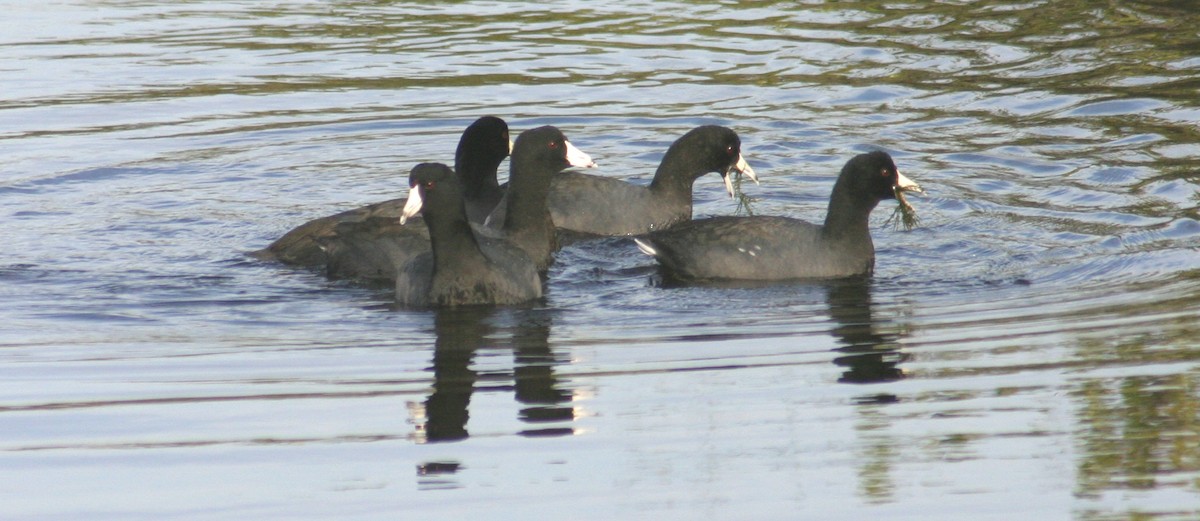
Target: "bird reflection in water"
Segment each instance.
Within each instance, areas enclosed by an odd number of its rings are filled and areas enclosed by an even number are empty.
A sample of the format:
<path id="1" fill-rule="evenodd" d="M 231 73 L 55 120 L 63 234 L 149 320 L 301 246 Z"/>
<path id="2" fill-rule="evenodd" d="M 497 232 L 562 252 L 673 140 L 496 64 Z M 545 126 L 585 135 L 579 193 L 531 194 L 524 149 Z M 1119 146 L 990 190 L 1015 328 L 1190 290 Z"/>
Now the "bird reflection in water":
<path id="1" fill-rule="evenodd" d="M 572 422 L 575 418 L 576 411 L 572 403 L 573 392 L 562 388 L 553 368 L 568 361 L 564 356 L 554 354 L 549 343 L 551 320 L 549 314 L 543 313 L 539 315 L 529 314 L 524 318 L 513 333 L 515 396 L 516 400 L 526 406 L 519 412 L 521 421 L 539 426 L 523 430 L 520 434 L 528 436 L 556 436 L 574 434 L 574 428 L 570 426 L 543 426 L 558 422 Z"/>
<path id="2" fill-rule="evenodd" d="M 468 438 L 469 404 L 474 391 L 512 391 L 517 402 L 522 405 L 517 417 L 531 427 L 518 432 L 525 436 L 548 436 L 569 435 L 575 432 L 573 426 L 561 424 L 574 421 L 576 414 L 571 390 L 563 388 L 564 382 L 553 373 L 556 366 L 566 362 L 565 358 L 555 355 L 550 346 L 551 315 L 544 311 L 525 309 L 506 310 L 489 307 L 464 307 L 436 311 L 434 326 L 436 337 L 431 368 L 434 378 L 432 389 L 423 406 L 423 423 L 418 422 L 418 440 L 425 442 L 450 442 Z M 494 348 L 511 347 L 514 353 L 514 365 L 511 373 L 490 371 L 481 374 L 474 367 L 475 355 L 480 348 Z M 509 320 L 513 323 L 506 326 L 501 323 Z"/>
<path id="3" fill-rule="evenodd" d="M 801 291 L 825 289 L 830 316 L 835 325 L 830 333 L 843 346 L 834 349 L 843 354 L 834 359 L 835 364 L 846 369 L 838 381 L 842 383 L 864 384 L 889 382 L 906 378 L 899 365 L 909 357 L 899 349 L 898 334 L 880 332 L 882 324 L 873 317 L 871 297 L 872 279 L 867 275 L 815 282 L 797 282 L 794 287 Z M 665 288 L 686 288 L 690 287 L 751 289 L 781 287 L 777 281 L 717 280 L 696 281 L 676 278 L 664 270 L 660 270 L 650 277 L 650 285 Z M 866 403 L 895 401 L 895 396 L 880 395 L 862 399 Z"/>
<path id="4" fill-rule="evenodd" d="M 857 277 L 830 282 L 827 287 L 830 316 L 836 324 L 831 333 L 843 346 L 835 349 L 843 355 L 834 358 L 834 363 L 846 369 L 838 381 L 843 383 L 866 384 L 896 381 L 905 378 L 904 370 L 898 366 L 907 359 L 908 355 L 900 351 L 896 334 L 880 332 L 880 328 L 872 313 L 871 292 L 871 280 L 865 277 Z M 896 396 L 889 394 L 880 394 L 859 398 L 861 403 L 884 403 L 896 401 Z"/>

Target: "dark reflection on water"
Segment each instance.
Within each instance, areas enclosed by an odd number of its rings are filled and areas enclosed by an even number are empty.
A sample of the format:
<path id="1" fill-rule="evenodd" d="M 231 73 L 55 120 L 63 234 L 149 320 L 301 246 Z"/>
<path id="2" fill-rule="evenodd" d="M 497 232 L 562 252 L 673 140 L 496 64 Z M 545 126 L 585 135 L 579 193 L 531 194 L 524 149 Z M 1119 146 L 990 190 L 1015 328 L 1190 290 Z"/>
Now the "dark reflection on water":
<path id="1" fill-rule="evenodd" d="M 836 350 L 845 354 L 835 358 L 833 363 L 847 369 L 838 382 L 849 383 L 877 383 L 894 381 L 904 378 L 903 370 L 899 366 L 907 356 L 900 351 L 899 336 L 893 333 L 881 332 L 873 316 L 871 297 L 871 282 L 869 278 L 853 278 L 847 280 L 831 282 L 828 286 L 828 300 L 830 315 L 835 324 L 830 333 L 844 345 Z M 883 401 L 892 401 L 895 397 L 877 396 L 872 400 Z"/>
<path id="2" fill-rule="evenodd" d="M 906 377 L 900 365 L 909 357 L 901 349 L 902 335 L 898 333 L 897 325 L 875 319 L 873 311 L 872 293 L 874 283 L 871 277 L 856 277 L 829 280 L 784 282 L 721 280 L 696 281 L 679 279 L 660 269 L 656 269 L 649 279 L 649 285 L 667 290 L 691 288 L 743 290 L 761 290 L 779 294 L 811 295 L 814 299 L 823 296 L 833 325 L 829 333 L 841 346 L 834 349 L 838 354 L 832 363 L 845 369 L 838 381 L 842 383 L 863 384 L 892 382 Z M 895 401 L 895 396 L 880 395 L 862 398 L 864 402 L 880 401 L 884 402 Z M 696 297 L 683 293 L 679 298 L 685 301 Z"/>
<path id="3" fill-rule="evenodd" d="M 571 426 L 541 426 L 561 422 L 569 423 L 575 419 L 571 391 L 554 373 L 554 368 L 567 362 L 563 355 L 556 355 L 551 349 L 549 341 L 552 319 L 552 313 L 530 309 L 502 310 L 486 307 L 435 310 L 433 361 L 431 369 L 434 379 L 431 392 L 424 404 L 423 439 L 429 442 L 460 441 L 468 438 L 469 408 L 472 396 L 481 386 L 489 391 L 511 391 L 522 408 L 519 412 L 519 420 L 531 426 L 518 434 L 527 436 L 553 436 L 574 434 Z M 482 375 L 473 367 L 479 349 L 512 349 L 514 362 L 511 372 L 490 371 Z M 495 322 L 511 320 L 511 324 L 498 326 Z"/>
<path id="4" fill-rule="evenodd" d="M 571 424 L 575 419 L 572 391 L 566 387 L 568 383 L 554 374 L 555 367 L 568 362 L 563 355 L 554 353 L 549 342 L 553 315 L 550 311 L 522 308 L 505 310 L 488 307 L 471 307 L 434 310 L 434 339 L 432 366 L 426 369 L 434 374 L 431 390 L 423 404 L 417 429 L 417 441 L 423 443 L 461 442 L 470 438 L 469 425 L 472 398 L 479 392 L 510 392 L 521 407 L 517 415 L 519 421 L 529 426 L 518 431 L 518 435 L 528 437 L 549 437 L 574 435 L 575 429 Z M 463 486 L 453 475 L 469 467 L 460 460 L 439 459 L 420 462 L 416 469 L 419 486 L 424 490 L 453 489 Z M 514 359 L 511 370 L 479 370 L 476 357 L 483 351 L 492 354 L 499 350 L 511 350 Z"/>
<path id="5" fill-rule="evenodd" d="M 468 407 L 477 379 L 477 374 L 471 367 L 477 350 L 488 346 L 488 336 L 493 331 L 487 320 L 493 314 L 489 308 L 468 308 L 460 310 L 438 311 L 435 316 L 435 336 L 432 365 L 433 378 L 432 391 L 425 402 L 425 413 L 427 420 L 424 425 L 424 437 L 431 442 L 462 440 L 468 437 L 467 425 L 469 417 Z"/>
<path id="6" fill-rule="evenodd" d="M 519 433 L 528 436 L 545 436 L 568 435 L 574 432 L 573 427 L 535 427 L 536 425 L 560 422 L 572 422 L 575 418 L 575 411 L 572 405 L 572 391 L 566 388 L 566 383 L 554 374 L 555 367 L 570 362 L 565 354 L 553 352 L 549 342 L 553 314 L 545 312 L 538 313 L 530 312 L 521 315 L 513 333 L 514 368 L 513 375 L 515 382 L 514 396 L 523 407 L 520 412 L 520 420 L 532 425 Z"/>

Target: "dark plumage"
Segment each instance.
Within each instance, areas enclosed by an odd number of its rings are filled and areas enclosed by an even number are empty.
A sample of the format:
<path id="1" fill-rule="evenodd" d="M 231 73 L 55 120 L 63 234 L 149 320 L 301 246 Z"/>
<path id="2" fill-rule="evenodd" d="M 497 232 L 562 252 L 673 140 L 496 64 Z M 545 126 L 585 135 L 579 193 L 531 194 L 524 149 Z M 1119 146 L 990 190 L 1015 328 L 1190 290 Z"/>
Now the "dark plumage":
<path id="1" fill-rule="evenodd" d="M 405 306 L 452 306 L 476 304 L 513 304 L 541 297 L 540 273 L 545 271 L 552 261 L 556 246 L 554 229 L 545 203 L 551 177 L 568 166 L 594 166 L 589 156 L 575 148 L 556 127 L 544 126 L 521 133 L 513 147 L 509 186 L 505 202 L 509 218 L 499 230 L 476 229 L 468 222 L 460 187 L 444 165 L 428 164 L 418 165 L 410 176 L 410 195 L 400 221 L 402 225 L 419 210 L 424 214 L 433 250 L 414 257 L 400 268 L 396 280 L 396 301 Z M 528 282 L 530 274 L 536 282 L 536 290 Z"/>
<path id="2" fill-rule="evenodd" d="M 692 218 L 693 186 L 698 178 L 710 172 L 721 174 L 730 195 L 734 195 L 730 175 L 737 171 L 757 182 L 757 177 L 742 156 L 740 139 L 734 131 L 725 127 L 709 125 L 695 128 L 674 142 L 663 157 L 652 181 L 648 186 L 633 184 L 619 179 L 576 172 L 566 172 L 555 176 L 551 184 L 548 202 L 555 228 L 579 234 L 606 236 L 635 235 L 665 229 Z M 503 223 L 507 218 L 504 206 L 498 206 L 488 220 L 489 225 Z"/>
<path id="3" fill-rule="evenodd" d="M 573 146 L 558 128 L 545 126 L 523 132 L 517 139 L 513 147 L 507 192 L 502 203 L 506 217 L 502 223 L 494 223 L 489 220 L 489 227 L 502 233 L 504 237 L 520 246 L 538 265 L 540 271 L 545 271 L 553 260 L 553 254 L 558 247 L 554 226 L 546 203 L 552 177 L 569 166 L 595 167 L 590 157 Z"/>
<path id="4" fill-rule="evenodd" d="M 288 264 L 321 268 L 331 277 L 386 282 L 394 280 L 396 269 L 413 256 L 429 250 L 428 233 L 422 223 L 412 222 L 406 227 L 399 226 L 397 222 L 406 199 L 400 198 L 386 201 L 310 221 L 290 231 L 263 250 L 253 254 L 260 258 L 272 258 Z M 511 151 L 507 124 L 499 117 L 485 116 L 472 123 L 462 134 L 455 155 L 455 169 L 461 180 L 468 214 L 481 223 L 503 195 L 497 181 L 497 167 Z"/>
<path id="5" fill-rule="evenodd" d="M 548 201 L 555 227 L 574 232 L 596 235 L 634 235 L 665 229 L 692 218 L 693 186 L 698 178 L 710 172 L 721 174 L 730 195 L 734 195 L 730 176 L 737 171 L 757 182 L 757 177 L 742 156 L 740 139 L 734 131 L 725 127 L 708 125 L 697 127 L 676 140 L 665 153 L 651 183 L 647 186 L 633 184 L 614 178 L 571 172 L 555 176 Z"/>
<path id="6" fill-rule="evenodd" d="M 410 175 L 411 190 L 400 221 L 406 221 L 420 211 L 430 234 L 432 250 L 416 256 L 399 270 L 396 281 L 396 301 L 402 305 L 416 307 L 437 307 L 491 304 L 517 304 L 542 297 L 542 286 L 536 263 L 517 245 L 503 239 L 477 236 L 470 225 L 460 183 L 451 169 L 442 164 L 422 163 L 413 168 Z"/>
<path id="7" fill-rule="evenodd" d="M 512 149 L 508 126 L 501 118 L 486 116 L 479 119 L 465 130 L 456 150 L 455 157 L 455 170 L 461 182 L 468 218 L 473 223 L 482 224 L 500 201 L 504 193 L 498 182 L 497 173 L 500 162 L 511 153 Z"/>
<path id="8" fill-rule="evenodd" d="M 876 151 L 853 157 L 843 168 L 835 184 L 824 225 L 816 225 L 793 218 L 764 216 L 744 217 L 719 217 L 682 223 L 674 228 L 637 239 L 639 248 L 656 258 L 670 276 L 685 279 L 771 280 L 844 277 L 872 273 L 874 265 L 874 249 L 868 226 L 869 214 L 881 200 L 895 198 L 896 191 L 921 191 L 918 185 L 899 173 L 891 157 L 886 152 Z"/>

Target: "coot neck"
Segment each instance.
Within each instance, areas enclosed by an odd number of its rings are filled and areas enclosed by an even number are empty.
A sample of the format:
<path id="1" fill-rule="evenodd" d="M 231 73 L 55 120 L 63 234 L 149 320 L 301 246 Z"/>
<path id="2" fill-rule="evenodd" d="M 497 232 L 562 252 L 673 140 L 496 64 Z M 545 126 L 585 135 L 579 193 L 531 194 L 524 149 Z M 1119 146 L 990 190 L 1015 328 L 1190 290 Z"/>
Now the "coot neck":
<path id="1" fill-rule="evenodd" d="M 704 164 L 698 154 L 685 152 L 683 144 L 677 142 L 668 149 L 661 162 L 650 185 L 650 190 L 674 200 L 686 202 L 690 210 L 693 200 L 693 185 L 697 179 L 712 170 Z"/>
<path id="2" fill-rule="evenodd" d="M 458 153 L 456 159 L 455 170 L 461 181 L 464 197 L 468 200 L 478 200 L 500 193 L 499 184 L 497 178 L 497 168 L 500 161 L 491 161 L 465 153 Z"/>
<path id="3" fill-rule="evenodd" d="M 542 223 L 543 218 L 549 215 L 547 201 L 550 185 L 550 178 L 555 174 L 553 170 L 518 159 L 513 162 L 510 174 L 504 230 L 507 234 L 514 231 L 529 229 Z"/>
<path id="4" fill-rule="evenodd" d="M 424 220 L 429 230 L 435 272 L 454 266 L 466 266 L 468 270 L 485 260 L 471 227 L 466 218 L 465 206 L 461 198 L 456 198 L 457 203 L 452 212 L 443 213 L 439 211 L 432 212 L 424 211 Z"/>
<path id="5" fill-rule="evenodd" d="M 504 235 L 520 246 L 540 266 L 546 263 L 545 259 L 555 250 L 555 233 L 547 203 L 551 177 L 556 173 L 555 169 L 517 158 L 512 161 L 503 228 Z"/>
<path id="6" fill-rule="evenodd" d="M 869 221 L 870 214 L 879 201 L 874 198 L 855 197 L 850 188 L 839 178 L 833 190 L 822 232 L 825 237 L 831 240 L 841 240 L 864 241 L 870 244 Z"/>

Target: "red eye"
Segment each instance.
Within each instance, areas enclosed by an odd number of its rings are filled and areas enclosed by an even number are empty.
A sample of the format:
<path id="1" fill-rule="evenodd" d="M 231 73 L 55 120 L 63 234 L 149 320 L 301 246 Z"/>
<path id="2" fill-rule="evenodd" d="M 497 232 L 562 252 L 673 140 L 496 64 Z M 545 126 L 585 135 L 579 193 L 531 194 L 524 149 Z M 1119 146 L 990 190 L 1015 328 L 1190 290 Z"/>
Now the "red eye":
<path id="1" fill-rule="evenodd" d="M 885 168 L 881 170 L 881 175 L 884 177 L 888 177 L 891 175 L 889 170 Z"/>
<path id="2" fill-rule="evenodd" d="M 423 185 L 426 190 L 429 190 L 435 188 L 436 184 L 434 181 L 430 180 L 424 182 Z"/>
<path id="3" fill-rule="evenodd" d="M 735 149 L 734 151 L 734 146 L 730 145 L 726 147 L 726 153 L 731 156 L 734 155 Z"/>
<path id="4" fill-rule="evenodd" d="M 558 148 L 558 143 L 553 141 L 552 141 L 548 143 L 548 145 L 550 149 L 554 149 Z"/>

